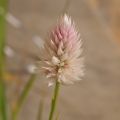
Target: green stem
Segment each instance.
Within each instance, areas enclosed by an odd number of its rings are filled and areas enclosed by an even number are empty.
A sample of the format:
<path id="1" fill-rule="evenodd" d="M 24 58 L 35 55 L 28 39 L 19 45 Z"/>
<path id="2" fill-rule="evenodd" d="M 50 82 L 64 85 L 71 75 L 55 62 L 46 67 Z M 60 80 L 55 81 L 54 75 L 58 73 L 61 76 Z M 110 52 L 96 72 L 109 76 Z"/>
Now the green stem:
<path id="1" fill-rule="evenodd" d="M 15 109 L 14 109 L 12 117 L 12 120 L 16 120 L 19 112 L 24 102 L 30 91 L 35 80 L 36 76 L 35 74 L 32 74 L 29 81 L 28 82 L 25 87 L 19 99 Z"/>
<path id="2" fill-rule="evenodd" d="M 53 120 L 54 114 L 56 107 L 57 99 L 60 86 L 60 84 L 57 80 L 56 83 L 54 90 L 54 93 L 51 104 L 51 108 L 49 116 L 49 120 Z"/>
<path id="3" fill-rule="evenodd" d="M 5 89 L 5 85 L 3 81 L 1 81 L 0 84 L 0 120 L 7 120 L 7 116 L 6 103 L 7 105 L 6 100 Z"/>
<path id="4" fill-rule="evenodd" d="M 44 99 L 40 100 L 40 102 L 38 112 L 37 120 L 42 120 L 42 116 L 44 105 Z"/>
<path id="5" fill-rule="evenodd" d="M 5 56 L 4 53 L 5 42 L 6 30 L 6 20 L 5 20 L 7 9 L 8 0 L 0 0 L 0 120 L 7 120 L 7 113 L 6 104 L 7 106 L 6 97 L 6 92 L 4 80 L 3 74 L 4 72 Z"/>

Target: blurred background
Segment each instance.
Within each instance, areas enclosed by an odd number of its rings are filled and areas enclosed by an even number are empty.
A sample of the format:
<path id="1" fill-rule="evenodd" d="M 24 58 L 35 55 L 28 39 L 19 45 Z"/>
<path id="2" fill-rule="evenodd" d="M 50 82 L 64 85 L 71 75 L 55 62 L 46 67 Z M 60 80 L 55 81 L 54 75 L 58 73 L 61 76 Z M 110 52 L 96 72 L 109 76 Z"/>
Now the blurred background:
<path id="1" fill-rule="evenodd" d="M 5 53 L 7 57 L 6 61 L 6 71 L 5 76 L 6 76 L 8 100 L 10 105 L 14 106 L 23 88 L 31 74 L 34 70 L 36 61 L 38 61 L 39 52 L 44 40 L 47 33 L 56 22 L 57 18 L 65 11 L 74 19 L 81 34 L 83 40 L 83 44 L 85 60 L 85 75 L 82 81 L 72 86 L 62 86 L 60 93 L 58 109 L 59 115 L 59 120 L 120 120 L 120 0 L 9 0 L 8 8 L 8 12 L 6 17 L 7 25 L 7 38 L 6 42 Z M 19 115 L 19 120 L 37 120 L 37 116 L 41 113 L 38 107 L 43 108 L 42 120 L 47 120 L 50 107 L 50 100 L 52 93 L 53 87 L 48 87 L 46 82 L 38 75 L 37 79 Z M 0 7 L 0 13 L 2 10 Z"/>

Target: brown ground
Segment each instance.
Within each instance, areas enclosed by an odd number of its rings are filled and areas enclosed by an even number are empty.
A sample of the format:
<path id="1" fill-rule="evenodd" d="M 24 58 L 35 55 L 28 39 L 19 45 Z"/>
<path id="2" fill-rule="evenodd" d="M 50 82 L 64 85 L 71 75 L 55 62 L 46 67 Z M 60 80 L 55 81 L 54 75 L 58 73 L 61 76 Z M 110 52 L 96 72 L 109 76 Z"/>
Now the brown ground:
<path id="1" fill-rule="evenodd" d="M 59 120 L 120 120 L 120 49 L 118 44 L 115 40 L 118 36 L 116 37 L 111 26 L 110 27 L 111 23 L 109 21 L 111 14 L 106 13 L 108 6 L 109 1 L 108 0 L 104 3 L 96 2 L 93 7 L 93 0 L 90 1 L 86 0 L 72 0 L 72 1 L 69 7 L 68 13 L 73 17 L 77 24 L 82 37 L 84 42 L 84 52 L 86 63 L 85 61 L 86 69 L 85 76 L 82 81 L 78 84 L 71 86 L 63 86 L 61 89 L 59 105 Z M 39 50 L 32 41 L 32 37 L 37 34 L 43 39 L 46 33 L 57 19 L 64 7 L 65 1 L 63 0 L 10 0 L 10 12 L 14 15 L 21 20 L 24 26 L 24 30 L 22 28 L 18 30 L 10 25 L 8 25 L 8 39 L 7 43 L 16 49 L 18 53 L 16 58 L 9 61 L 13 69 L 22 69 L 28 64 L 33 62 L 33 59 L 25 56 L 26 54 L 31 53 L 29 54 L 39 55 Z M 26 103 L 24 108 L 21 113 L 19 120 L 36 120 L 38 106 L 41 96 L 45 95 L 45 104 L 44 111 L 43 120 L 47 120 L 48 116 L 49 106 L 50 101 L 49 96 L 50 98 L 52 92 L 52 88 L 48 88 L 42 80 L 38 79 Z M 102 6 L 96 6 L 100 4 Z"/>

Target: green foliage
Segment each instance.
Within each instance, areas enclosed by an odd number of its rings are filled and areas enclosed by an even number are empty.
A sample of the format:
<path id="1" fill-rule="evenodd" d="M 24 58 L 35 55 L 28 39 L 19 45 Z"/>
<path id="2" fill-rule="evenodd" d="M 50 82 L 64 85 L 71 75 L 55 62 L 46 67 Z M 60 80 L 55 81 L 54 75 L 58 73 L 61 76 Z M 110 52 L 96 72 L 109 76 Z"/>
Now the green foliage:
<path id="1" fill-rule="evenodd" d="M 60 83 L 57 81 L 56 80 L 56 85 L 55 85 L 53 97 L 51 103 L 51 108 L 49 116 L 49 120 L 53 120 L 55 111 L 56 110 L 57 100 L 59 92 L 60 87 Z"/>
<path id="2" fill-rule="evenodd" d="M 5 28 L 6 30 L 6 23 L 5 18 L 7 10 L 7 0 L 0 0 L 0 119 L 3 120 L 7 120 L 6 103 L 6 102 L 5 87 L 3 75 L 4 69 L 5 56 L 4 53 L 5 39 L 6 33 Z"/>
<path id="3" fill-rule="evenodd" d="M 23 104 L 26 99 L 26 98 L 28 95 L 31 89 L 36 78 L 36 74 L 32 74 L 25 87 L 24 88 L 22 93 L 17 103 L 15 110 L 14 109 L 13 113 L 12 117 L 14 117 L 11 119 L 16 120 L 19 112 Z"/>

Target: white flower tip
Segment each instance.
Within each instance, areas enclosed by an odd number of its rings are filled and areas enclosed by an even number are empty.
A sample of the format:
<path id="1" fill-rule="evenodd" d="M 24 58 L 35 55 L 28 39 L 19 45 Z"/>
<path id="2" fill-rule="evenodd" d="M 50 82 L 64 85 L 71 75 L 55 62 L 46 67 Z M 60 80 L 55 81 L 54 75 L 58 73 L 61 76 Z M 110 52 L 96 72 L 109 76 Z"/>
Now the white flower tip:
<path id="1" fill-rule="evenodd" d="M 34 64 L 29 64 L 27 67 L 28 72 L 31 73 L 35 73 L 36 67 Z"/>
<path id="2" fill-rule="evenodd" d="M 37 35 L 32 38 L 32 39 L 35 45 L 39 48 L 43 47 L 41 48 L 43 48 L 44 43 L 42 38 L 39 36 Z"/>
<path id="3" fill-rule="evenodd" d="M 53 82 L 49 82 L 48 84 L 48 88 L 49 87 L 53 86 L 54 83 Z"/>
<path id="4" fill-rule="evenodd" d="M 10 13 L 7 13 L 6 18 L 7 22 L 11 24 L 12 26 L 16 28 L 20 28 L 22 25 L 22 23 L 15 17 Z"/>
<path id="5" fill-rule="evenodd" d="M 65 24 L 67 25 L 71 25 L 71 18 L 66 14 L 64 14 L 63 19 Z"/>
<path id="6" fill-rule="evenodd" d="M 57 57 L 53 56 L 52 58 L 52 62 L 54 65 L 58 65 L 60 62 L 60 61 Z"/>
<path id="7" fill-rule="evenodd" d="M 9 57 L 14 57 L 15 53 L 13 49 L 11 47 L 7 46 L 5 46 L 5 50 L 4 50 L 6 55 Z"/>

